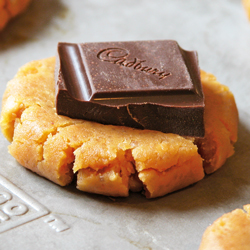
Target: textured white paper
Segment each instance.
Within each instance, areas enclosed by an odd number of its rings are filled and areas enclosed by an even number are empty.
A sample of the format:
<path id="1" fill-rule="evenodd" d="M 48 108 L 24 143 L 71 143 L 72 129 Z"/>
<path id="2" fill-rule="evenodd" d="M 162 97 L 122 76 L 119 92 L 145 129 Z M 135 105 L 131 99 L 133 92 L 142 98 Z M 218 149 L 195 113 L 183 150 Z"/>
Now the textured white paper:
<path id="1" fill-rule="evenodd" d="M 0 228 L 9 228 L 0 233 L 0 249 L 135 249 L 198 250 L 202 235 L 208 225 L 224 213 L 250 203 L 250 36 L 250 26 L 240 0 L 187 0 L 123 0 L 70 0 L 48 0 L 34 1 L 24 14 L 12 21 L 0 35 L 0 89 L 2 97 L 7 82 L 16 74 L 18 68 L 27 62 L 55 55 L 57 42 L 85 42 L 139 40 L 174 39 L 185 49 L 198 51 L 201 68 L 216 75 L 219 81 L 228 86 L 234 94 L 239 110 L 240 119 L 239 132 L 239 139 L 236 145 L 236 154 L 219 170 L 193 186 L 158 199 L 147 200 L 141 194 L 133 194 L 129 197 L 113 199 L 97 195 L 87 194 L 76 190 L 73 184 L 68 187 L 60 187 L 22 167 L 7 152 L 8 141 L 0 134 L 0 170 L 1 180 L 6 180 L 0 183 Z M 35 208 L 25 201 L 23 197 L 28 197 L 32 204 L 36 204 Z M 38 210 L 39 216 L 28 217 L 30 213 L 36 214 Z M 12 183 L 18 191 L 14 195 Z M 15 201 L 18 205 L 14 206 Z"/>

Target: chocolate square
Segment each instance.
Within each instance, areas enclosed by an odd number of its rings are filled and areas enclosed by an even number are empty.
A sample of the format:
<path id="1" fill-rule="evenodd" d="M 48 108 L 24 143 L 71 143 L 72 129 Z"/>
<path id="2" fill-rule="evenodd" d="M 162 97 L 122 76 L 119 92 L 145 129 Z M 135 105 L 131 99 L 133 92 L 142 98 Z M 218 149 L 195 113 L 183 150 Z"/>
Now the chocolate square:
<path id="1" fill-rule="evenodd" d="M 173 133 L 185 136 L 204 137 L 204 124 L 203 120 L 204 106 L 204 100 L 200 78 L 200 73 L 198 64 L 197 53 L 192 51 L 186 51 L 180 48 L 177 42 L 169 40 L 156 41 L 114 42 L 73 44 L 69 43 L 59 43 L 58 48 L 56 72 L 56 106 L 58 114 L 64 115 L 74 118 L 90 120 L 105 124 L 120 125 L 143 129 L 158 130 L 167 133 Z"/>

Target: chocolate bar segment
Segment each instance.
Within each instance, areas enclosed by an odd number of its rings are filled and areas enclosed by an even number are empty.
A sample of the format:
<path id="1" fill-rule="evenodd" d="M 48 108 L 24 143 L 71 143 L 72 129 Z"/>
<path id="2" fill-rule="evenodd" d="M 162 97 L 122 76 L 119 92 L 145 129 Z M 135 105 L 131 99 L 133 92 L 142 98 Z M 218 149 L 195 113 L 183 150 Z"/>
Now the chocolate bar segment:
<path id="1" fill-rule="evenodd" d="M 80 119 L 94 121 L 105 124 L 119 125 L 142 129 L 148 129 L 177 134 L 184 136 L 203 137 L 204 133 L 203 115 L 204 111 L 204 100 L 200 78 L 200 73 L 198 64 L 197 53 L 183 50 L 175 41 L 167 40 L 157 41 L 117 42 L 71 44 L 73 43 L 59 43 L 55 76 L 56 80 L 56 106 L 58 114 Z"/>

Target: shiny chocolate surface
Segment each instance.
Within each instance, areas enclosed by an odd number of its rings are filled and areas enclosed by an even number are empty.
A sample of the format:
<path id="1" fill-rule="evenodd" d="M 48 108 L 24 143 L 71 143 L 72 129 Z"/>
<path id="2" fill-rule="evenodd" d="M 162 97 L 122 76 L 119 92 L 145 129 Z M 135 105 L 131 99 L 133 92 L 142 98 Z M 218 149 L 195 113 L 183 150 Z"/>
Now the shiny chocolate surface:
<path id="1" fill-rule="evenodd" d="M 169 40 L 154 41 L 118 42 L 71 44 L 73 43 L 58 43 L 58 49 L 56 75 L 56 105 L 58 113 L 66 116 L 94 121 L 105 124 L 120 125 L 143 129 L 149 129 L 186 136 L 202 137 L 204 133 L 203 115 L 204 109 L 204 102 L 199 72 L 197 53 L 183 50 L 175 41 Z"/>

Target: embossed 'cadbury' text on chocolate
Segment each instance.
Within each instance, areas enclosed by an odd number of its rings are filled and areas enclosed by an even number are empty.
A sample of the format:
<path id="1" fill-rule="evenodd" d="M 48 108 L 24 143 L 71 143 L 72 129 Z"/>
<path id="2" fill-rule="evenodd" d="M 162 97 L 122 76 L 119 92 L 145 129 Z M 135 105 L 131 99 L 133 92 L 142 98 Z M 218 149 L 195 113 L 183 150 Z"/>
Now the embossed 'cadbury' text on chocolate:
<path id="1" fill-rule="evenodd" d="M 127 49 L 119 48 L 109 48 L 101 50 L 97 55 L 97 59 L 98 58 L 102 61 L 109 62 L 118 65 L 126 67 L 132 68 L 135 70 L 159 76 L 159 80 L 164 79 L 169 76 L 172 74 L 170 72 L 160 71 L 159 69 L 150 67 L 145 65 L 146 60 L 141 60 L 135 57 L 133 61 L 128 61 L 127 58 L 130 54 L 128 50 Z"/>
<path id="2" fill-rule="evenodd" d="M 124 126 L 140 129 L 158 130 L 162 132 L 178 134 L 183 136 L 204 137 L 204 98 L 200 78 L 197 53 L 193 51 L 186 51 L 181 48 L 176 41 L 166 40 L 159 41 L 106 42 L 102 43 L 58 43 L 58 49 L 55 79 L 56 83 L 56 106 L 58 114 L 80 119 L 98 122 L 104 124 Z"/>

